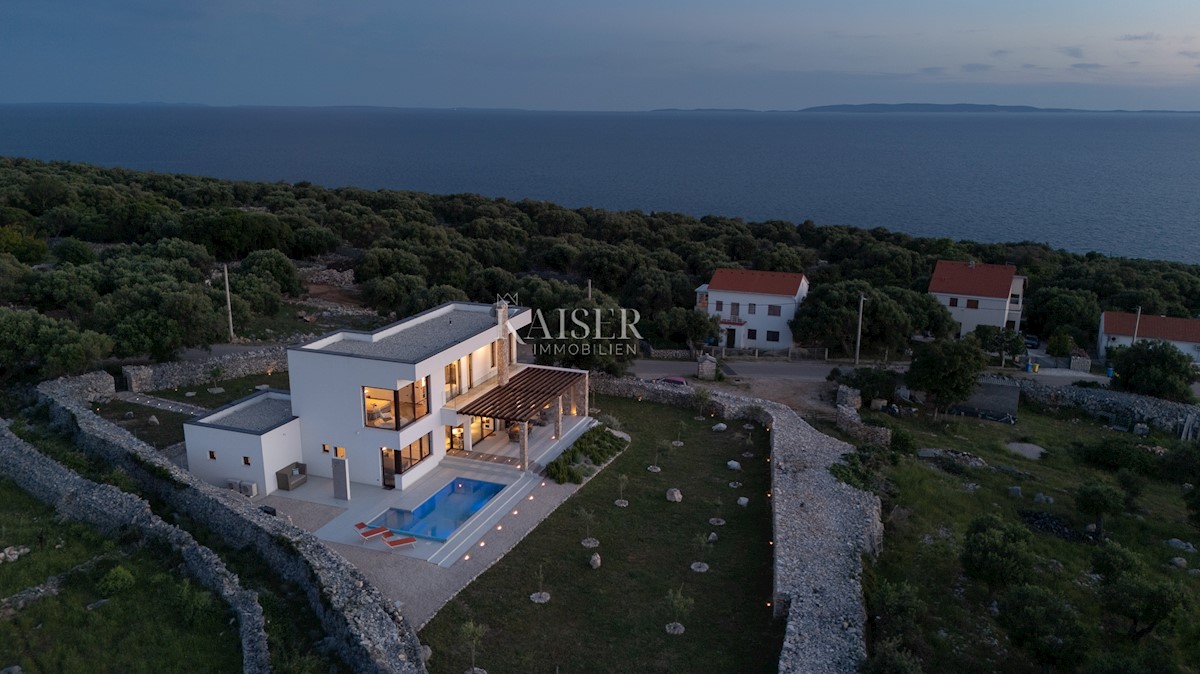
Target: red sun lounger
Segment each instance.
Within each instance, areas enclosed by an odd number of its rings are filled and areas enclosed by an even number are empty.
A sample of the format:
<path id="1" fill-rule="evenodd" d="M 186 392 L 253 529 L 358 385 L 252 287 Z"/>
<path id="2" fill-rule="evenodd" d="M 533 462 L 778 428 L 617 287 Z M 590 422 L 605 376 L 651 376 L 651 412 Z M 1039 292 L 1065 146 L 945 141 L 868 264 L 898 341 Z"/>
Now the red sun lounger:
<path id="1" fill-rule="evenodd" d="M 382 540 L 391 549 L 408 545 L 414 545 L 417 541 L 416 537 L 411 536 L 397 537 L 393 534 L 389 533 L 384 535 Z"/>
<path id="2" fill-rule="evenodd" d="M 363 523 L 359 523 L 354 526 L 362 539 L 364 541 L 386 534 L 391 532 L 385 527 L 369 527 Z"/>

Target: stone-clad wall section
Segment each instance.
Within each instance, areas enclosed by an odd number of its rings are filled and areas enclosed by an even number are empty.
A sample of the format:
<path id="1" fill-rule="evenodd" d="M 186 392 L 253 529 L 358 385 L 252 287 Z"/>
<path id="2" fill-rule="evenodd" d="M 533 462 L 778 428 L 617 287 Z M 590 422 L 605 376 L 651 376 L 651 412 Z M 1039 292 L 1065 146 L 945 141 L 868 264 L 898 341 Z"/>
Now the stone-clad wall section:
<path id="1" fill-rule="evenodd" d="M 217 379 L 229 379 L 287 369 L 286 346 L 275 346 L 258 350 L 228 354 L 196 361 L 178 361 L 145 366 L 123 366 L 122 372 L 129 390 L 134 392 L 153 391 L 181 387 L 197 386 L 214 380 L 213 374 L 215 369 L 221 370 Z"/>
<path id="2" fill-rule="evenodd" d="M 748 419 L 763 424 L 771 433 L 774 552 L 774 606 L 777 617 L 786 618 L 786 630 L 778 671 L 784 674 L 853 674 L 866 655 L 865 630 L 866 616 L 861 585 L 862 553 L 876 555 L 881 548 L 883 531 L 878 497 L 838 481 L 828 469 L 855 447 L 818 432 L 786 406 L 769 401 L 715 392 L 704 402 L 707 410 L 727 419 Z M 699 407 L 701 398 L 676 386 L 593 375 L 590 380 L 593 392 L 674 405 Z"/>
<path id="3" fill-rule="evenodd" d="M 103 372 L 45 382 L 37 386 L 40 397 L 49 404 L 53 424 L 74 433 L 76 447 L 126 469 L 147 491 L 203 525 L 234 547 L 251 547 L 278 576 L 302 588 L 336 651 L 354 672 L 372 674 L 418 674 L 426 671 L 420 656 L 420 646 L 414 630 L 395 605 L 387 600 L 353 565 L 309 533 L 260 511 L 245 496 L 202 482 L 123 429 L 94 414 L 86 403 L 100 398 L 113 388 L 110 376 Z"/>
<path id="4" fill-rule="evenodd" d="M 1026 400 L 1049 406 L 1077 407 L 1090 415 L 1100 417 L 1115 416 L 1132 418 L 1164 431 L 1177 434 L 1182 432 L 1190 415 L 1200 418 L 1200 406 L 1174 402 L 1143 395 L 1097 388 L 1086 388 L 1074 386 L 1052 387 L 1030 378 L 1013 378 L 989 375 L 980 380 L 1009 384 L 1017 383 Z"/>
<path id="5" fill-rule="evenodd" d="M 67 519 L 83 522 L 113 536 L 130 529 L 139 531 L 144 537 L 164 541 L 180 553 L 190 575 L 228 604 L 235 613 L 239 624 L 244 672 L 254 674 L 270 672 L 270 662 L 262 609 L 256 592 L 242 587 L 237 577 L 212 550 L 199 544 L 189 533 L 164 521 L 152 512 L 148 502 L 113 486 L 89 481 L 44 454 L 12 433 L 6 420 L 0 420 L 0 474 L 11 479 L 24 490 L 39 500 L 55 507 L 59 515 Z"/>

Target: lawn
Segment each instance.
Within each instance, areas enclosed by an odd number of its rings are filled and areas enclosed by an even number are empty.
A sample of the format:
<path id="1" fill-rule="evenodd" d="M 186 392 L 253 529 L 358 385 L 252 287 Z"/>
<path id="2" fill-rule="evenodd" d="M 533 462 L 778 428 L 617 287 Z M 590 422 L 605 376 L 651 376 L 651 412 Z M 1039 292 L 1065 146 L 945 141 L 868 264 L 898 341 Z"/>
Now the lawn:
<path id="1" fill-rule="evenodd" d="M 83 525 L 57 522 L 53 511 L 6 480 L 0 482 L 0 548 L 12 545 L 31 547 L 31 553 L 0 568 L 0 597 L 5 597 L 95 558 L 93 567 L 70 575 L 59 595 L 41 599 L 13 615 L 0 618 L 0 664 L 21 666 L 24 672 L 62 674 L 104 672 L 232 672 L 241 670 L 241 653 L 237 627 L 224 604 L 174 571 L 183 561 L 170 550 L 156 547 L 123 547 Z M 106 596 L 102 579 L 118 564 L 131 573 L 133 583 Z"/>
<path id="2" fill-rule="evenodd" d="M 1113 472 L 1083 461 L 1077 445 L 1111 446 L 1129 439 L 1129 434 L 1112 431 L 1074 411 L 1049 413 L 1022 406 L 1016 426 L 961 417 L 940 420 L 896 419 L 866 412 L 864 418 L 906 430 L 914 435 L 917 447 L 935 447 L 966 451 L 985 459 L 992 469 L 968 469 L 944 464 L 940 467 L 907 455 L 880 470 L 892 488 L 885 496 L 885 537 L 883 554 L 867 575 L 866 589 L 874 616 L 888 611 L 880 586 L 906 583 L 914 588 L 924 607 L 914 617 L 904 646 L 918 656 L 927 672 L 1001 671 L 1018 673 L 1043 671 L 1025 649 L 1011 643 L 992 610 L 992 602 L 1002 595 L 964 577 L 959 555 L 969 522 L 980 515 L 996 513 L 1009 522 L 1021 523 L 1020 511 L 1044 512 L 1058 517 L 1073 531 L 1081 533 L 1091 520 L 1076 511 L 1074 492 L 1087 481 L 1116 482 Z M 1023 581 L 1046 587 L 1077 610 L 1090 643 L 1084 662 L 1073 663 L 1090 671 L 1128 671 L 1088 669 L 1099 656 L 1119 657 L 1156 652 L 1172 662 L 1193 663 L 1200 657 L 1197 621 L 1200 578 L 1168 568 L 1167 560 L 1182 555 L 1195 565 L 1199 560 L 1163 544 L 1169 537 L 1195 541 L 1200 537 L 1187 522 L 1179 482 L 1151 478 L 1131 510 L 1105 519 L 1107 537 L 1142 556 L 1151 577 L 1180 582 L 1191 604 L 1139 642 L 1125 636 L 1128 623 L 1103 611 L 1100 590 L 1089 575 L 1097 545 L 1085 540 L 1069 541 L 1033 529 L 1029 547 L 1036 559 Z M 1007 450 L 1003 444 L 1012 441 L 1033 442 L 1048 450 L 1041 460 L 1026 459 Z M 1032 501 L 1038 492 L 1054 499 L 1052 505 Z M 1168 438 L 1150 438 L 1147 444 L 1172 444 Z M 1008 494 L 1014 485 L 1022 489 L 1019 499 Z M 1075 671 L 1072 666 L 1054 671 Z"/>
<path id="3" fill-rule="evenodd" d="M 784 626 L 771 618 L 772 566 L 767 435 L 757 426 L 749 443 L 739 422 L 727 433 L 712 432 L 713 419 L 695 420 L 693 411 L 624 399 L 596 396 L 592 403 L 617 419 L 633 443 L 511 551 L 442 610 L 421 633 L 422 642 L 432 645 L 431 673 L 459 674 L 471 665 L 457 634 L 467 619 L 489 626 L 478 653 L 477 664 L 490 671 L 531 673 L 688 672 L 775 672 Z M 672 619 L 666 596 L 681 587 L 695 605 L 681 620 L 687 631 L 679 637 L 666 634 L 665 627 Z M 601 568 L 593 571 L 588 564 L 592 551 L 580 546 L 587 532 L 577 509 L 585 508 L 596 515 L 589 533 L 600 541 Z M 698 574 L 688 568 L 701 554 L 696 538 L 715 531 L 720 538 L 703 555 L 711 570 Z M 536 577 L 540 566 L 551 601 L 538 606 L 528 596 L 539 589 Z M 623 493 L 630 507 L 617 508 L 618 478 L 624 473 L 629 479 Z M 669 503 L 664 496 L 671 486 L 682 490 L 682 503 Z M 663 472 L 654 475 L 646 470 L 657 454 Z M 724 464 L 735 458 L 745 470 L 733 473 Z M 719 513 L 728 523 L 714 527 L 707 522 Z M 749 507 L 736 506 L 737 496 L 749 496 Z M 678 437 L 684 444 L 677 449 L 669 444 Z M 728 486 L 732 479 L 742 482 L 740 489 Z M 740 456 L 752 450 L 754 458 Z"/>
<path id="4" fill-rule="evenodd" d="M 254 393 L 258 385 L 266 385 L 272 388 L 287 390 L 290 386 L 288 372 L 286 370 L 250 375 L 234 379 L 230 379 L 192 386 L 148 392 L 149 395 L 186 403 L 210 409 L 214 409 Z M 225 388 L 223 393 L 209 393 L 208 388 Z M 187 397 L 187 392 L 193 392 L 195 396 Z"/>
<path id="5" fill-rule="evenodd" d="M 94 410 L 102 417 L 129 431 L 139 439 L 158 449 L 163 449 L 184 440 L 183 422 L 195 417 L 191 415 L 156 409 L 115 399 L 105 402 L 94 404 Z M 157 426 L 150 421 L 151 415 L 158 420 Z"/>

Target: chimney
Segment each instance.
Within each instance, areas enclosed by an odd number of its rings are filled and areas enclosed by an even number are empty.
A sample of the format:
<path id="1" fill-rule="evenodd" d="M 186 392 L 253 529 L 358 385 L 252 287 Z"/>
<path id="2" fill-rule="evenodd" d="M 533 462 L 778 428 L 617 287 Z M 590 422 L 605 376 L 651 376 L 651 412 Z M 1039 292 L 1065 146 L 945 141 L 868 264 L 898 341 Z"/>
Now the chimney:
<path id="1" fill-rule="evenodd" d="M 499 386 L 504 386 L 508 383 L 509 377 L 510 349 L 510 328 L 508 324 L 508 305 L 506 301 L 500 299 L 496 304 L 498 336 L 497 361 L 497 377 Z"/>

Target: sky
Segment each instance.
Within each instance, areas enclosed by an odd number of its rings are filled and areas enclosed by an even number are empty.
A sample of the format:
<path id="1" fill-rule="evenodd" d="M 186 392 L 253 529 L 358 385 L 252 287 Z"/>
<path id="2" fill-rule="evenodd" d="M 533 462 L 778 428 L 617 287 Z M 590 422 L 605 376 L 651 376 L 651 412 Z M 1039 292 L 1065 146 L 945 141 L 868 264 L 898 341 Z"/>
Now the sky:
<path id="1" fill-rule="evenodd" d="M 850 0 L 815 2 L 803 0 L 432 0 L 3 0 L 0 4 L 0 103 L 64 102 L 259 105 L 515 108 L 553 110 L 642 110 L 664 108 L 794 109 L 838 103 L 965 102 L 1101 109 L 1200 109 L 1200 3 L 1193 0 Z"/>

